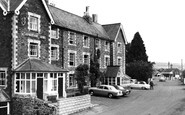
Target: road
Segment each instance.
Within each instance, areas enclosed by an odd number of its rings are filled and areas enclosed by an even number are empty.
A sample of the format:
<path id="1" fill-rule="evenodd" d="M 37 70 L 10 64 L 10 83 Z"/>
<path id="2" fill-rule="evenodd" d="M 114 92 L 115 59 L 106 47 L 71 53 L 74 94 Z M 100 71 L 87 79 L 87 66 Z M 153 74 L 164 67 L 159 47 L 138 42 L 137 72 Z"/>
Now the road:
<path id="1" fill-rule="evenodd" d="M 185 86 L 181 84 L 181 82 L 177 80 L 168 80 L 165 82 L 158 82 L 158 81 L 157 77 L 154 81 L 156 85 L 155 87 L 154 85 L 154 90 L 132 90 L 131 94 L 130 95 L 126 97 L 116 98 L 110 99 L 106 97 L 92 96 L 91 102 L 94 104 L 98 104 L 98 105 L 90 109 L 74 114 L 75 115 L 185 115 Z"/>

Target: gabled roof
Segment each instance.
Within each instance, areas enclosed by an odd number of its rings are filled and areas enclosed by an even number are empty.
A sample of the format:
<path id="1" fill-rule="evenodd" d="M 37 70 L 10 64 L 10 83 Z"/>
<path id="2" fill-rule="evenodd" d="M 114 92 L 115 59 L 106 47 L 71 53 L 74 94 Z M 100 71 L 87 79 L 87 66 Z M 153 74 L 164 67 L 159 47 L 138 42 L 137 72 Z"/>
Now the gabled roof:
<path id="1" fill-rule="evenodd" d="M 107 69 L 105 75 L 107 77 L 117 77 L 117 75 L 120 69 L 120 66 L 107 66 Z"/>
<path id="2" fill-rule="evenodd" d="M 65 28 L 79 32 L 94 36 L 101 38 L 108 39 L 110 40 L 108 35 L 102 26 L 103 25 L 97 24 L 99 23 L 92 22 L 92 24 L 88 23 L 84 18 L 68 12 L 61 9 L 57 8 L 53 6 L 49 6 L 49 9 L 53 17 L 55 24 L 55 25 Z"/>
<path id="3" fill-rule="evenodd" d="M 124 31 L 121 23 L 117 23 L 113 24 L 110 24 L 102 25 L 108 34 L 111 40 L 117 41 L 116 40 L 120 31 L 122 32 L 124 38 L 123 39 L 123 40 L 126 44 L 127 42 L 125 35 L 125 32 Z"/>
<path id="4" fill-rule="evenodd" d="M 10 11 L 15 11 L 21 4 L 22 2 L 22 4 L 28 0 L 10 0 Z M 22 6 L 21 5 L 21 7 L 22 7 Z"/>
<path id="5" fill-rule="evenodd" d="M 9 97 L 4 90 L 0 88 L 0 102 L 5 102 L 10 101 L 10 98 Z"/>
<path id="6" fill-rule="evenodd" d="M 0 0 L 0 6 L 5 13 L 6 11 L 5 15 L 8 13 L 6 12 L 13 11 L 17 14 L 19 14 L 19 11 L 27 1 L 28 0 Z M 54 24 L 54 22 L 50 12 L 48 8 L 48 6 L 45 0 L 41 0 L 46 10 L 46 11 L 48 14 L 50 18 L 52 24 Z"/>
<path id="7" fill-rule="evenodd" d="M 27 60 L 20 65 L 20 66 L 15 69 L 16 72 L 67 72 L 67 70 L 57 67 L 48 63 L 42 61 L 38 59 L 29 59 Z"/>

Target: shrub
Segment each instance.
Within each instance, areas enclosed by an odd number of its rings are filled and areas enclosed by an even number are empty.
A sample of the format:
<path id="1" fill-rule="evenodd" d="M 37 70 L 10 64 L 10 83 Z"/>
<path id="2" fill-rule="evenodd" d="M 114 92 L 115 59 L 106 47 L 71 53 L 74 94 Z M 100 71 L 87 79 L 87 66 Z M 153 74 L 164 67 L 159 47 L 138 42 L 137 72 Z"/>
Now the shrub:
<path id="1" fill-rule="evenodd" d="M 45 101 L 29 96 L 15 96 L 17 97 L 13 97 L 12 100 L 12 115 L 23 115 L 21 114 L 28 115 L 35 115 L 39 114 L 40 115 L 54 115 L 54 107 L 49 106 L 48 103 L 45 102 Z"/>

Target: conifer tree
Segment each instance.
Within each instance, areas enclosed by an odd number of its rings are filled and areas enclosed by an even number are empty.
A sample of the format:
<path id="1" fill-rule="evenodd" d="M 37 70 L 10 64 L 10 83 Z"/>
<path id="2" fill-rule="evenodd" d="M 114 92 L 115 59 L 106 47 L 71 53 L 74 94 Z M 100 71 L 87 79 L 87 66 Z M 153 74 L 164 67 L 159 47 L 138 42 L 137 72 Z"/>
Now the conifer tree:
<path id="1" fill-rule="evenodd" d="M 130 45 L 129 50 L 129 55 L 128 53 L 129 57 L 128 55 L 129 58 L 128 63 L 131 62 L 137 61 L 141 61 L 148 62 L 148 55 L 147 57 L 145 46 L 143 41 L 139 33 L 140 32 L 136 32 L 136 34 L 135 34 L 133 39 Z"/>

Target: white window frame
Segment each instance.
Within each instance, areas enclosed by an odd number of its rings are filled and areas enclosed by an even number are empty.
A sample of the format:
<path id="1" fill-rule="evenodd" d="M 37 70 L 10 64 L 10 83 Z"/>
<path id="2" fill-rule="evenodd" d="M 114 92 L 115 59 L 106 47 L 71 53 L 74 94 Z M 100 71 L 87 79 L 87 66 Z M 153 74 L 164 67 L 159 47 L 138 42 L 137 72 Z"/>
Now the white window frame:
<path id="1" fill-rule="evenodd" d="M 52 39 L 59 39 L 59 29 L 58 28 L 54 28 L 50 30 L 50 34 Z"/>
<path id="2" fill-rule="evenodd" d="M 106 41 L 105 42 L 105 51 L 110 51 L 110 42 Z"/>
<path id="3" fill-rule="evenodd" d="M 120 60 L 120 66 L 122 66 L 122 57 L 117 57 L 117 65 L 119 65 L 119 58 Z"/>
<path id="4" fill-rule="evenodd" d="M 41 17 L 41 16 L 37 14 L 29 12 L 28 13 L 28 30 L 31 31 L 29 30 L 34 31 L 40 33 L 40 28 L 41 26 L 40 25 L 41 21 L 40 23 Z M 37 22 L 36 28 L 31 28 L 30 22 L 31 24 L 30 20 L 31 22 L 30 18 L 33 17 L 34 17 L 38 19 Z"/>
<path id="5" fill-rule="evenodd" d="M 3 72 L 4 76 L 5 74 L 4 79 L 2 78 L 0 78 L 1 80 L 4 80 L 4 84 L 0 84 L 0 87 L 2 87 L 6 88 L 7 86 L 7 68 L 1 68 L 0 66 L 0 71 L 3 71 L 1 72 L 0 73 L 0 77 L 3 77 L 1 75 Z"/>
<path id="6" fill-rule="evenodd" d="M 105 55 L 104 58 L 104 65 L 105 69 L 109 64 L 110 66 L 110 56 L 109 55 Z M 107 57 L 109 62 L 106 62 L 106 59 Z M 108 63 L 108 64 L 107 65 L 107 63 Z"/>
<path id="7" fill-rule="evenodd" d="M 36 78 L 37 80 L 36 72 L 35 75 L 35 79 L 32 79 L 32 74 L 34 73 L 28 72 L 17 72 L 19 73 L 15 73 L 15 82 L 14 85 L 15 83 L 14 90 L 15 88 L 14 93 L 17 94 L 31 94 L 31 95 L 36 94 L 37 85 Z M 31 82 L 30 83 L 30 92 L 28 93 L 27 90 L 27 81 Z M 19 86 L 18 89 L 19 87 L 19 92 L 16 92 L 17 88 L 16 84 L 17 86 L 17 82 L 19 82 Z M 34 80 L 35 84 L 35 87 L 34 85 L 35 91 L 32 90 L 33 82 Z M 28 79 L 26 78 L 28 73 L 30 74 L 30 78 Z M 24 74 L 24 79 L 22 79 L 22 74 Z M 19 74 L 19 79 L 16 79 L 18 77 L 16 75 Z M 24 85 L 24 93 L 23 91 L 22 93 L 23 90 L 20 89 L 23 88 Z M 21 82 L 22 82 L 26 83 L 23 85 Z"/>
<path id="8" fill-rule="evenodd" d="M 102 69 L 102 63 L 101 56 L 98 61 L 100 69 L 101 67 Z"/>
<path id="9" fill-rule="evenodd" d="M 101 47 L 101 39 L 95 39 L 95 41 L 96 49 L 100 49 Z M 97 43 L 98 40 L 98 45 Z"/>
<path id="10" fill-rule="evenodd" d="M 69 73 L 68 71 L 67 82 L 67 88 L 70 89 L 77 88 L 77 82 L 74 77 L 74 73 L 76 73 L 74 71 L 70 71 Z M 71 84 L 70 86 L 70 75 L 73 75 L 73 81 L 74 81 L 72 86 Z"/>
<path id="11" fill-rule="evenodd" d="M 89 36 L 83 35 L 83 47 L 88 48 L 90 47 L 90 40 Z M 87 40 L 88 41 L 85 41 L 85 37 Z"/>
<path id="12" fill-rule="evenodd" d="M 122 52 L 122 44 L 123 43 L 119 42 L 117 44 L 117 52 L 120 53 Z M 120 48 L 119 46 L 120 44 Z"/>
<path id="13" fill-rule="evenodd" d="M 77 58 L 76 60 L 77 55 L 77 51 L 69 50 L 68 51 L 68 67 L 76 67 L 77 63 Z M 73 53 L 75 57 L 74 58 L 74 62 L 75 60 L 74 65 L 70 65 L 70 53 Z"/>
<path id="14" fill-rule="evenodd" d="M 28 39 L 28 56 L 31 58 L 40 58 L 40 41 L 38 40 Z M 30 55 L 30 43 L 34 43 L 38 44 L 37 55 Z"/>
<path id="15" fill-rule="evenodd" d="M 84 52 L 83 53 L 83 64 L 91 65 L 90 64 L 90 53 Z M 85 63 L 85 61 L 84 56 L 87 55 L 88 55 L 88 63 Z"/>
<path id="16" fill-rule="evenodd" d="M 42 73 L 44 74 L 43 85 L 43 90 L 44 92 L 42 93 L 53 94 L 57 94 L 58 90 L 58 73 L 53 72 L 55 73 L 52 72 L 50 73 Z M 56 85 L 56 87 L 52 87 L 55 85 Z M 55 84 L 54 82 L 55 80 Z M 46 88 L 45 86 L 46 84 Z"/>
<path id="17" fill-rule="evenodd" d="M 68 44 L 71 45 L 75 45 L 76 47 L 76 34 L 77 33 L 68 31 Z M 74 34 L 73 44 L 70 43 L 71 34 Z"/>
<path id="18" fill-rule="evenodd" d="M 57 45 L 51 44 L 51 60 L 59 60 L 59 45 Z M 53 55 L 52 51 L 52 47 L 57 48 L 56 51 L 57 49 L 55 57 L 53 57 L 52 53 Z"/>
<path id="19" fill-rule="evenodd" d="M 58 92 L 58 73 L 49 73 L 50 74 L 49 76 L 50 76 L 50 83 L 51 83 L 51 87 L 50 88 L 51 90 L 50 90 L 51 93 L 53 93 L 53 92 Z M 54 87 L 55 85 L 56 87 Z M 56 82 L 56 85 L 55 82 Z M 51 75 L 53 75 L 51 76 Z M 53 77 L 52 77 L 53 76 Z"/>

